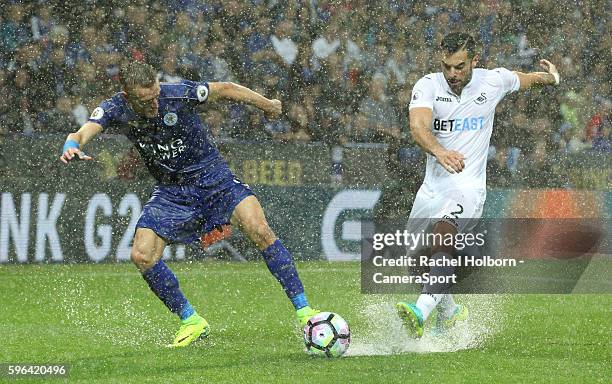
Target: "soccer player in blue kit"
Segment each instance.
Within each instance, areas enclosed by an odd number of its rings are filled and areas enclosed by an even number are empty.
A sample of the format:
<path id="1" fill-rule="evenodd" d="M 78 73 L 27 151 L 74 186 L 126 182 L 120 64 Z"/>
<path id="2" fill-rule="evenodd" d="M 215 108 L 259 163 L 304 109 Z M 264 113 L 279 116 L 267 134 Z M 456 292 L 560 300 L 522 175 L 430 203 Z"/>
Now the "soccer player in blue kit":
<path id="1" fill-rule="evenodd" d="M 196 82 L 185 80 L 176 84 L 159 83 L 154 67 L 135 60 L 121 67 L 119 78 L 123 91 L 104 101 L 94 110 L 88 121 L 76 132 L 68 135 L 60 160 L 66 164 L 72 160 L 92 160 L 81 150 L 93 137 L 105 131 L 125 134 L 138 150 L 148 169 L 158 182 L 137 223 L 130 259 L 137 267 L 150 288 L 167 307 L 180 318 L 181 324 L 171 347 L 183 347 L 209 334 L 210 327 L 206 320 L 198 314 L 180 290 L 177 278 L 161 258 L 166 244 L 197 242 L 201 236 L 229 223 L 242 229 L 261 251 L 267 267 L 280 283 L 295 308 L 298 320 L 303 327 L 311 316 L 318 312 L 310 307 L 291 255 L 269 227 L 260 203 L 249 187 L 236 179 L 212 141 L 209 130 L 203 125 L 198 114 L 200 106 L 210 101 L 225 100 L 245 103 L 259 108 L 270 118 L 277 118 L 283 110 L 280 100 L 267 98 L 245 87 L 229 82 Z"/>

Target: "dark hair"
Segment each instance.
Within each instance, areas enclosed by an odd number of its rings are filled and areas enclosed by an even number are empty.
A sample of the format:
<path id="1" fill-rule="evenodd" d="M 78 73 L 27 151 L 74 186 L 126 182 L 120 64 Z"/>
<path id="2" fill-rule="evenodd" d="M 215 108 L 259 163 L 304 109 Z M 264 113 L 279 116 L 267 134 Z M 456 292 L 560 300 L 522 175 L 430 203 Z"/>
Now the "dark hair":
<path id="1" fill-rule="evenodd" d="M 124 89 L 128 89 L 136 86 L 147 87 L 153 85 L 157 78 L 157 73 L 153 67 L 147 63 L 136 61 L 132 61 L 121 66 L 119 73 L 119 81 Z"/>
<path id="2" fill-rule="evenodd" d="M 440 45 L 441 49 L 445 52 L 449 54 L 453 54 L 460 51 L 464 49 L 466 50 L 470 58 L 474 56 L 475 54 L 476 43 L 474 38 L 470 35 L 466 33 L 458 32 L 452 32 L 444 37 Z"/>

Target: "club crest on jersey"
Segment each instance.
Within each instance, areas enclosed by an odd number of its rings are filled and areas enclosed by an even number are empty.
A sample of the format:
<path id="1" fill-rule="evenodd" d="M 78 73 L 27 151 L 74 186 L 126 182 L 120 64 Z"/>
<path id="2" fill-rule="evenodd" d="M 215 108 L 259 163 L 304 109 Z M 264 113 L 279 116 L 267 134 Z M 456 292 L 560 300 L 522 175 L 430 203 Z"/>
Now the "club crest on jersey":
<path id="1" fill-rule="evenodd" d="M 177 114 L 173 112 L 168 112 L 170 113 L 166 113 L 163 118 L 164 123 L 168 126 L 173 126 L 177 123 L 178 117 L 177 119 Z"/>
<path id="2" fill-rule="evenodd" d="M 481 105 L 485 103 L 487 100 L 487 98 L 484 92 L 478 97 L 474 101 L 477 105 Z"/>
<path id="3" fill-rule="evenodd" d="M 104 110 L 100 107 L 98 107 L 94 109 L 90 117 L 90 119 L 94 120 L 98 120 L 102 118 L 104 114 Z"/>

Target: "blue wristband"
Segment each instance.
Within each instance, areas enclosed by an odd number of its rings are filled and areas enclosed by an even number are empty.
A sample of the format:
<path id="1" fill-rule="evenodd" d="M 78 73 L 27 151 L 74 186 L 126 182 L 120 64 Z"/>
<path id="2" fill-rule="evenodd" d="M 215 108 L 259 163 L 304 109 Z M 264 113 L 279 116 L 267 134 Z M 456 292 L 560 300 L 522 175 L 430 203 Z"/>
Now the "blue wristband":
<path id="1" fill-rule="evenodd" d="M 80 146 L 78 142 L 74 140 L 70 139 L 69 139 L 67 140 L 66 140 L 65 144 L 64 144 L 62 152 L 66 152 L 67 150 L 71 148 L 80 149 Z"/>

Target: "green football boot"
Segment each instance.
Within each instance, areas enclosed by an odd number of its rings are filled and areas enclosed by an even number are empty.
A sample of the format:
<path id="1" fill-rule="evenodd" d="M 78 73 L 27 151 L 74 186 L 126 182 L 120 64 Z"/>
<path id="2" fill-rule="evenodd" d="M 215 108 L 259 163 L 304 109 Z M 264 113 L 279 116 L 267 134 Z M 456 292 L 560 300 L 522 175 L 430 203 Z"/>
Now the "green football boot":
<path id="1" fill-rule="evenodd" d="M 186 319 L 181 321 L 181 325 L 175 336 L 173 343 L 167 346 L 173 348 L 184 347 L 190 344 L 195 340 L 204 338 L 208 336 L 210 332 L 210 327 L 207 321 L 196 313 L 195 313 Z"/>
<path id="2" fill-rule="evenodd" d="M 416 306 L 416 305 L 404 302 L 400 302 L 396 304 L 396 308 L 399 316 L 402 320 L 404 324 L 404 326 L 408 332 L 409 337 L 414 338 L 418 338 L 422 337 L 424 330 L 424 323 L 423 316 L 421 312 Z"/>
<path id="3" fill-rule="evenodd" d="M 299 323 L 301 327 L 305 327 L 309 319 L 321 311 L 313 309 L 309 306 L 306 306 L 296 311 L 296 315 Z"/>

